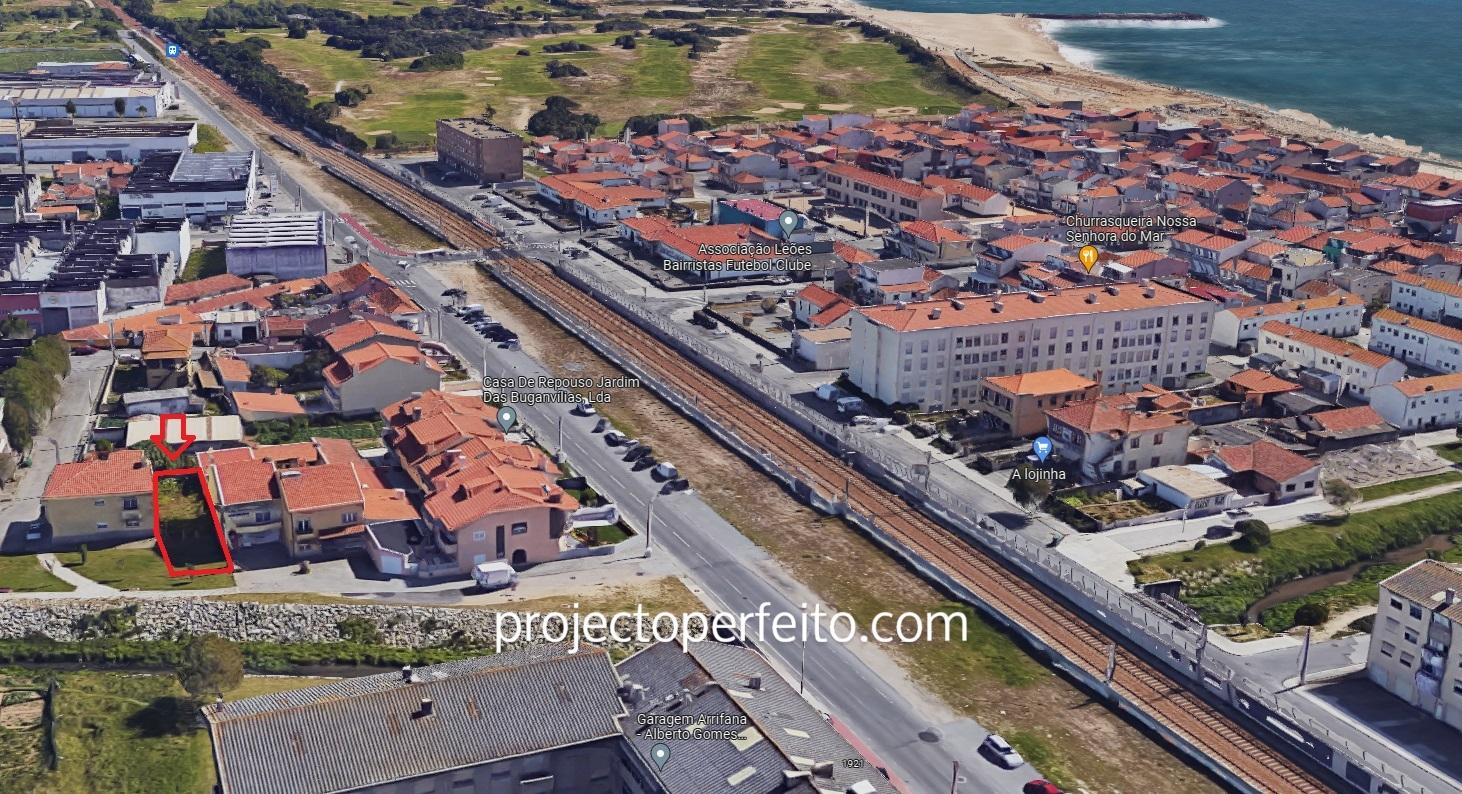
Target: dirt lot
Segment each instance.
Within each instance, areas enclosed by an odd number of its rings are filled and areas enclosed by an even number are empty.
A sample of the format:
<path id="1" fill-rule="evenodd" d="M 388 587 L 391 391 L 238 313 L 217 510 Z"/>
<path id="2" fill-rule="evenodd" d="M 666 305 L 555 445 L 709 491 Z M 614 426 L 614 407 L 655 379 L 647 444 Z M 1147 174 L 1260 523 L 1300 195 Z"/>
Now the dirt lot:
<path id="1" fill-rule="evenodd" d="M 1010 638 L 980 620 L 973 620 L 967 643 L 898 645 L 892 655 L 914 681 L 941 698 L 952 711 L 968 715 L 1004 733 L 1049 776 L 1069 790 L 1079 787 L 1092 791 L 1219 791 L 1218 787 L 1020 650 Z M 712 507 L 781 562 L 785 574 L 806 584 L 828 604 L 851 613 L 865 624 L 877 611 L 929 611 L 956 608 L 920 578 L 906 570 L 838 519 L 824 517 L 797 502 L 776 484 L 647 392 L 616 393 L 614 401 L 599 408 L 618 427 L 660 449 L 676 449 L 676 463 Z M 446 281 L 465 290 L 490 313 L 520 331 L 523 348 L 559 375 L 608 376 L 623 374 L 553 323 L 468 265 L 433 268 Z"/>

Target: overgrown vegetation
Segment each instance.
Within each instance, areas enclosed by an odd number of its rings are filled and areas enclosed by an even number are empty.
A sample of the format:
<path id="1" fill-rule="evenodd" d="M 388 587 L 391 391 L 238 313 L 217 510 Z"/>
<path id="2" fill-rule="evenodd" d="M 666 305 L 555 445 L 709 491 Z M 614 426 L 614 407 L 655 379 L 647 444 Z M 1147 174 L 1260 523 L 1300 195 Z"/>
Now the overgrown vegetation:
<path id="1" fill-rule="evenodd" d="M 562 96 L 549 96 L 545 102 L 545 107 L 530 117 L 527 126 L 529 133 L 535 136 L 552 135 L 566 139 L 573 139 L 587 137 L 599 126 L 601 120 L 598 116 L 591 113 L 576 112 L 580 106 L 577 102 Z"/>
<path id="2" fill-rule="evenodd" d="M 1263 611 L 1259 621 L 1268 629 L 1277 632 L 1284 631 L 1297 625 L 1317 625 L 1327 619 L 1358 607 L 1376 604 L 1378 597 L 1378 583 L 1409 566 L 1401 563 L 1378 563 L 1362 567 L 1350 581 L 1324 588 L 1299 598 L 1277 604 Z M 1428 557 L 1451 563 L 1462 563 L 1462 548 L 1454 547 Z M 1302 614 L 1310 608 L 1319 608 L 1327 617 L 1312 623 L 1313 615 Z M 1462 542 L 1462 536 L 1453 535 L 1453 543 Z"/>
<path id="3" fill-rule="evenodd" d="M 61 393 L 62 381 L 70 371 L 69 349 L 58 335 L 36 338 L 14 366 L 0 373 L 0 395 L 5 398 L 3 426 L 12 447 L 21 452 L 29 451 L 35 437 L 50 419 Z"/>
<path id="4" fill-rule="evenodd" d="M 1200 550 L 1161 555 L 1131 562 L 1128 566 L 1140 582 L 1176 577 L 1183 581 L 1182 599 L 1211 623 L 1239 623 L 1247 609 L 1279 584 L 1312 575 L 1341 569 L 1355 563 L 1376 558 L 1391 550 L 1419 543 L 1432 534 L 1449 533 L 1462 525 L 1462 493 L 1449 493 L 1423 500 L 1354 514 L 1332 523 L 1306 524 L 1272 534 L 1270 542 L 1251 551 L 1224 544 L 1210 545 Z"/>

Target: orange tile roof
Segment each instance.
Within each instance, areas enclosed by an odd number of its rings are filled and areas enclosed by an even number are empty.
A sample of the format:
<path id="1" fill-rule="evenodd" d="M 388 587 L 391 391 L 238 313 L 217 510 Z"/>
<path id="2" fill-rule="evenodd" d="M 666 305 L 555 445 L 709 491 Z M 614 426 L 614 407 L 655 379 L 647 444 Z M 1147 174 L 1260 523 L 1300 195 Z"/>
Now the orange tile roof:
<path id="1" fill-rule="evenodd" d="M 251 375 L 251 368 L 246 362 L 233 356 L 215 355 L 213 359 L 214 368 L 222 380 L 234 382 L 248 382 Z"/>
<path id="2" fill-rule="evenodd" d="M 1450 341 L 1462 343 L 1462 330 L 1453 327 L 1404 314 L 1388 307 L 1377 312 L 1373 316 L 1373 326 L 1377 322 L 1406 327 L 1411 330 L 1424 335 L 1439 337 Z"/>
<path id="3" fill-rule="evenodd" d="M 1174 413 L 1161 411 L 1141 411 L 1136 409 L 1135 399 L 1128 395 L 1114 395 L 1080 402 L 1070 403 L 1062 407 L 1045 411 L 1048 417 L 1089 434 L 1112 432 L 1121 433 L 1141 432 L 1179 426 L 1187 423 L 1185 418 Z"/>
<path id="4" fill-rule="evenodd" d="M 1334 294 L 1297 300 L 1239 307 L 1225 310 L 1240 319 L 1261 316 L 1277 316 L 1305 311 L 1312 311 L 1346 306 L 1364 308 L 1364 301 L 1354 294 L 1341 291 Z"/>
<path id="5" fill-rule="evenodd" d="M 405 493 L 399 489 L 376 489 L 363 490 L 364 501 L 363 518 L 367 521 L 415 520 L 420 518 L 418 511 L 407 498 Z"/>
<path id="6" fill-rule="evenodd" d="M 915 220 L 900 222 L 901 230 L 914 237 L 940 244 L 948 242 L 968 242 L 971 238 L 959 232 L 926 220 Z"/>
<path id="7" fill-rule="evenodd" d="M 248 392 L 239 391 L 231 394 L 238 411 L 277 413 L 276 414 L 306 415 L 306 411 L 294 395 L 280 392 L 276 393 Z"/>
<path id="8" fill-rule="evenodd" d="M 843 300 L 841 296 L 816 284 L 810 284 L 800 289 L 795 298 L 807 301 L 820 310 L 825 309 Z"/>
<path id="9" fill-rule="evenodd" d="M 924 178 L 923 185 L 928 188 L 940 191 L 946 194 L 978 201 L 986 201 L 999 195 L 996 191 L 959 180 L 937 175 L 929 175 Z"/>
<path id="10" fill-rule="evenodd" d="M 336 294 L 349 292 L 357 288 L 372 278 L 376 279 L 384 283 L 386 279 L 382 273 L 368 263 L 359 263 L 350 267 L 323 276 L 320 281 L 321 285 L 331 292 Z"/>
<path id="11" fill-rule="evenodd" d="M 1378 413 L 1369 405 L 1346 408 L 1322 411 L 1312 414 L 1308 417 L 1320 424 L 1323 429 L 1332 432 L 1343 432 L 1381 425 L 1385 423 Z"/>
<path id="12" fill-rule="evenodd" d="M 115 450 L 104 459 L 96 457 L 84 461 L 58 464 L 52 471 L 42 495 L 43 499 L 65 499 L 109 495 L 128 495 L 151 494 L 153 486 L 153 469 L 142 452 L 135 450 Z"/>
<path id="13" fill-rule="evenodd" d="M 1390 384 L 1407 397 L 1412 398 L 1436 392 L 1462 390 L 1462 373 L 1449 373 L 1429 377 L 1404 379 Z"/>
<path id="14" fill-rule="evenodd" d="M 1439 279 L 1429 278 L 1409 273 L 1404 273 L 1395 276 L 1394 281 L 1413 286 L 1432 292 L 1436 292 L 1453 297 L 1462 297 L 1462 284 L 1445 281 Z"/>
<path id="15" fill-rule="evenodd" d="M 316 510 L 362 503 L 363 497 L 361 486 L 354 467 L 348 463 L 327 463 L 279 471 L 278 483 L 286 508 L 292 512 Z"/>
<path id="16" fill-rule="evenodd" d="M 165 304 L 185 303 L 207 297 L 248 289 L 253 286 L 250 282 L 236 275 L 226 273 L 190 282 L 174 282 L 166 291 Z"/>
<path id="17" fill-rule="evenodd" d="M 857 310 L 872 322 L 901 332 L 942 328 L 951 328 L 1025 321 L 1038 318 L 1122 312 L 1145 308 L 1187 305 L 1196 307 L 1209 305 L 1203 299 L 1158 283 L 1152 283 L 1153 297 L 1148 297 L 1140 284 L 1118 284 L 1099 289 L 1069 289 L 1054 293 L 1038 293 L 1043 300 L 1037 301 L 1026 295 L 966 295 L 958 298 L 910 303 L 901 307 L 896 304 L 861 308 Z"/>
<path id="18" fill-rule="evenodd" d="M 360 319 L 325 331 L 321 337 L 332 351 L 339 353 L 376 337 L 384 337 L 391 340 L 398 340 L 405 343 L 416 344 L 420 342 L 420 337 L 414 332 L 393 323 L 369 319 Z"/>
<path id="19" fill-rule="evenodd" d="M 186 357 L 190 354 L 194 335 L 190 329 L 172 326 L 145 331 L 141 351 L 144 359 L 158 359 Z"/>
<path id="20" fill-rule="evenodd" d="M 1255 369 L 1245 369 L 1232 376 L 1225 382 L 1246 392 L 1263 394 L 1280 393 L 1299 390 L 1302 386 L 1264 371 Z"/>
<path id="21" fill-rule="evenodd" d="M 1373 368 L 1379 368 L 1395 360 L 1388 356 L 1333 337 L 1309 331 L 1277 321 L 1269 321 L 1260 327 L 1262 332 L 1288 339 Z"/>
<path id="22" fill-rule="evenodd" d="M 279 493 L 275 483 L 275 469 L 273 465 L 261 460 L 243 460 L 221 461 L 204 453 L 198 453 L 199 464 L 214 485 L 220 507 L 267 501 L 279 498 Z"/>
<path id="23" fill-rule="evenodd" d="M 930 198 L 941 195 L 932 190 L 908 181 L 842 163 L 834 163 L 827 168 L 827 172 L 837 175 L 850 181 L 862 183 L 917 200 Z"/>
<path id="24" fill-rule="evenodd" d="M 1214 453 L 1231 472 L 1238 473 L 1253 471 L 1277 482 L 1285 482 L 1318 467 L 1318 463 L 1268 441 L 1258 441 L 1249 445 L 1219 447 Z"/>
<path id="25" fill-rule="evenodd" d="M 1096 382 L 1063 368 L 1035 371 L 1022 374 L 990 377 L 986 379 L 987 383 L 1008 393 L 1020 395 L 1033 396 L 1060 394 L 1084 390 L 1096 386 Z"/>

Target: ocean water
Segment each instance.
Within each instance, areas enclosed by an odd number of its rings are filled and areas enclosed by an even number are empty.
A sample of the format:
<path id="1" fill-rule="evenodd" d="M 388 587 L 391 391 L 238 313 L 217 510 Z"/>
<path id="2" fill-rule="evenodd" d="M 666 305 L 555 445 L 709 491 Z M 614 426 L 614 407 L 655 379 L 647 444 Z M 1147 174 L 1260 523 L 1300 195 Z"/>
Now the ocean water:
<path id="1" fill-rule="evenodd" d="M 1394 137 L 1448 157 L 1462 158 L 1462 0 L 1227 0 L 1223 3 L 1173 0 L 861 0 L 875 7 L 928 12 L 1046 12 L 1065 13 L 1189 11 L 1215 18 L 1214 24 L 1156 22 L 1090 23 L 1058 22 L 1050 29 L 1069 60 L 1114 73 L 1310 113 L 1343 128 Z"/>

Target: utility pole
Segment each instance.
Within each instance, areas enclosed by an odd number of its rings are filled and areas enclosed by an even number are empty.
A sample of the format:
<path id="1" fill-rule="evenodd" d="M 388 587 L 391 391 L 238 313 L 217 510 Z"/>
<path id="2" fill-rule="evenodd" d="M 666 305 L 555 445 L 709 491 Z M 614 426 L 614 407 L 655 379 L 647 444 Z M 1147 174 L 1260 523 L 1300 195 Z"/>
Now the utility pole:
<path id="1" fill-rule="evenodd" d="M 20 112 L 19 111 L 19 96 L 12 93 L 5 97 L 10 104 L 14 123 L 17 149 L 17 155 L 22 175 L 21 208 L 22 215 L 31 211 L 29 187 L 29 177 L 27 161 L 25 154 Z"/>
<path id="2" fill-rule="evenodd" d="M 1313 627 L 1306 627 L 1303 645 L 1301 649 L 1299 673 L 1299 685 L 1302 686 L 1306 684 L 1306 678 L 1308 658 L 1310 651 Z"/>
<path id="3" fill-rule="evenodd" d="M 806 640 L 804 638 L 801 644 L 800 662 L 799 669 L 799 695 L 803 695 L 805 692 L 806 653 Z"/>
<path id="4" fill-rule="evenodd" d="M 653 512 L 656 500 L 662 495 L 662 492 L 656 492 L 651 498 L 648 504 L 646 522 L 646 537 L 644 558 L 649 558 L 651 555 L 652 531 L 653 523 Z"/>

